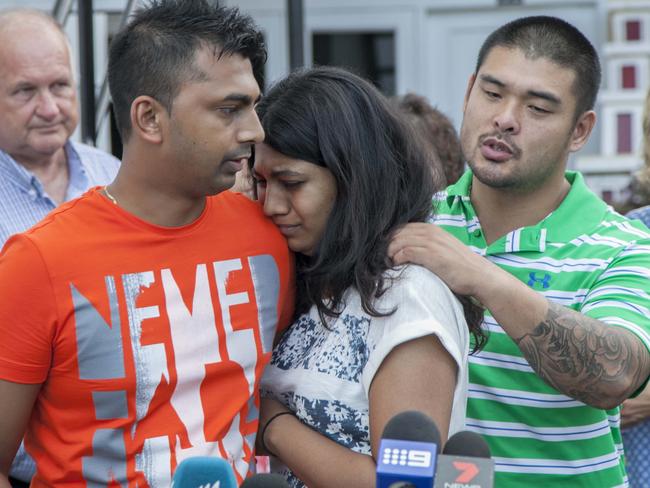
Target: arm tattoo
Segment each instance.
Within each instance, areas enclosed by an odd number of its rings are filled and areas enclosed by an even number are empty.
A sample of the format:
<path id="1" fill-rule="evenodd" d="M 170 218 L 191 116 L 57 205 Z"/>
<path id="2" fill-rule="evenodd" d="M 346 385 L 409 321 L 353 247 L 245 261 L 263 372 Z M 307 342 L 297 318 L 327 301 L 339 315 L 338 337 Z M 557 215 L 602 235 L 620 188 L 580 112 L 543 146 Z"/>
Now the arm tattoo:
<path id="1" fill-rule="evenodd" d="M 619 404 L 639 387 L 647 377 L 650 371 L 650 356 L 644 344 L 632 333 L 624 329 L 606 324 L 554 303 L 550 303 L 546 318 L 529 333 L 515 340 L 533 370 L 546 382 L 561 392 L 586 404 L 600 408 L 610 408 Z"/>

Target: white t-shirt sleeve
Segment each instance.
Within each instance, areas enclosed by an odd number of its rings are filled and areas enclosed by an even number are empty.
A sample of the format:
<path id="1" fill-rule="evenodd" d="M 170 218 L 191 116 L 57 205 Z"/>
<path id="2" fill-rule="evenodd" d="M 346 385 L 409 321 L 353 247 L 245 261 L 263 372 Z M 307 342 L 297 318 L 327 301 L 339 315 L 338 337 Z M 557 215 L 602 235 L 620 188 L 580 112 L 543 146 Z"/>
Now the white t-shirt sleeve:
<path id="1" fill-rule="evenodd" d="M 435 275 L 424 268 L 414 265 L 408 265 L 395 273 L 397 278 L 377 303 L 377 309 L 383 312 L 397 307 L 396 313 L 385 317 L 374 318 L 369 337 L 370 354 L 361 379 L 367 396 L 374 377 L 382 362 L 395 347 L 408 341 L 430 335 L 435 335 L 457 364 L 459 374 L 457 382 L 465 381 L 469 347 L 469 334 L 461 304 L 448 287 Z"/>

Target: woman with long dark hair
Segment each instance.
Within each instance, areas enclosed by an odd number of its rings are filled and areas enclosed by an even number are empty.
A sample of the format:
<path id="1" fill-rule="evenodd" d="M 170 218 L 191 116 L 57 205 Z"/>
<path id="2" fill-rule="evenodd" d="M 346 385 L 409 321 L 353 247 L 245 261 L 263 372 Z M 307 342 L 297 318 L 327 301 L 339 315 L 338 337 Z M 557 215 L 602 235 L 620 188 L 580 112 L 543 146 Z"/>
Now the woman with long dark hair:
<path id="1" fill-rule="evenodd" d="M 264 378 L 258 444 L 286 465 L 285 473 L 292 486 L 327 487 L 375 486 L 375 457 L 383 427 L 392 416 L 404 410 L 418 410 L 430 416 L 438 426 L 443 440 L 464 426 L 470 332 L 479 346 L 484 340 L 478 324 L 481 312 L 467 303 L 468 322 L 461 303 L 435 275 L 418 266 L 393 267 L 386 253 L 391 234 L 403 223 L 424 221 L 432 210 L 432 197 L 436 189 L 427 160 L 427 153 L 408 132 L 407 127 L 373 85 L 346 71 L 334 68 L 319 68 L 294 73 L 271 89 L 257 107 L 266 134 L 265 143 L 256 146 L 253 172 L 259 197 L 266 213 L 286 237 L 290 248 L 296 253 L 297 286 L 296 319 L 280 338 Z"/>

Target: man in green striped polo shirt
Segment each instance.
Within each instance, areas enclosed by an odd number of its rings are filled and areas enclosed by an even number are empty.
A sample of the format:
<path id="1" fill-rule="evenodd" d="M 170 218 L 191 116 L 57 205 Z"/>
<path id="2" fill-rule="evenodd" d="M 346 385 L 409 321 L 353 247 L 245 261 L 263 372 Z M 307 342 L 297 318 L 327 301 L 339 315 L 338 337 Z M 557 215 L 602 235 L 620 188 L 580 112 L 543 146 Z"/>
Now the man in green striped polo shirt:
<path id="1" fill-rule="evenodd" d="M 486 309 L 484 324 L 490 335 L 486 347 L 471 358 L 467 426 L 485 436 L 491 447 L 497 471 L 496 487 L 513 487 L 548 481 L 555 487 L 604 487 L 627 486 L 620 429 L 619 404 L 646 384 L 650 368 L 650 230 L 619 215 L 588 190 L 580 174 L 566 171 L 568 155 L 584 146 L 596 121 L 593 107 L 600 80 L 600 66 L 593 46 L 577 29 L 563 21 L 548 17 L 528 17 L 506 24 L 488 37 L 480 51 L 475 72 L 470 78 L 465 100 L 461 139 L 464 155 L 471 170 L 436 198 L 434 224 L 410 224 L 397 234 L 389 250 L 396 263 L 413 262 L 426 266 L 441 277 L 456 293 L 475 297 Z"/>

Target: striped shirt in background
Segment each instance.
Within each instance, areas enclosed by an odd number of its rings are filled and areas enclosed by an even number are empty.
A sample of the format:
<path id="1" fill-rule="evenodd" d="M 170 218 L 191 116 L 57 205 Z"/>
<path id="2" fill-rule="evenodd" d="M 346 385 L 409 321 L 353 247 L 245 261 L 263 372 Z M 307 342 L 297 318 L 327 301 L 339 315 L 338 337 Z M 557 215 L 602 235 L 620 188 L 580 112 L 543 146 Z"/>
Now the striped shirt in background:
<path id="1" fill-rule="evenodd" d="M 436 197 L 436 214 L 432 220 L 466 244 L 552 301 L 612 325 L 630 330 L 650 348 L 650 231 L 639 223 L 633 222 L 616 213 L 587 188 L 580 173 L 567 172 L 566 177 L 572 188 L 560 206 L 535 226 L 517 229 L 487 246 L 478 218 L 469 198 L 472 178 L 468 171 L 458 182 Z M 470 357 L 467 427 L 483 435 L 489 443 L 497 470 L 495 484 L 498 488 L 532 486 L 538 483 L 547 483 L 554 487 L 610 487 L 627 486 L 621 437 L 619 408 L 606 411 L 593 408 L 562 394 L 541 380 L 533 371 L 517 346 L 486 311 L 483 326 L 489 333 L 488 343 L 482 351 Z"/>
<path id="2" fill-rule="evenodd" d="M 0 250 L 11 235 L 25 231 L 38 222 L 56 207 L 56 203 L 45 193 L 44 187 L 34 174 L 18 163 L 7 153 L 0 150 Z M 65 146 L 69 170 L 69 183 L 66 193 L 65 201 L 78 197 L 91 187 L 108 184 L 114 179 L 120 164 L 119 160 L 105 152 L 84 144 L 68 141 Z M 35 463 L 25 452 L 22 443 L 11 470 L 11 476 L 23 481 L 29 481 L 35 472 Z"/>
<path id="3" fill-rule="evenodd" d="M 34 175 L 5 152 L 0 150 L 0 249 L 11 235 L 25 231 L 38 222 L 56 207 L 56 203 L 46 194 L 43 185 Z M 67 201 L 79 196 L 93 186 L 106 185 L 114 179 L 120 164 L 119 160 L 104 151 L 76 142 L 68 141 L 65 146 L 69 167 L 69 183 L 65 199 Z"/>
<path id="4" fill-rule="evenodd" d="M 650 418 L 645 418 L 644 420 L 633 426 L 625 428 L 622 431 L 626 460 L 626 467 L 631 487 L 650 487 Z M 646 206 L 633 210 L 626 214 L 627 218 L 641 220 L 646 226 L 650 227 L 650 206 Z"/>

